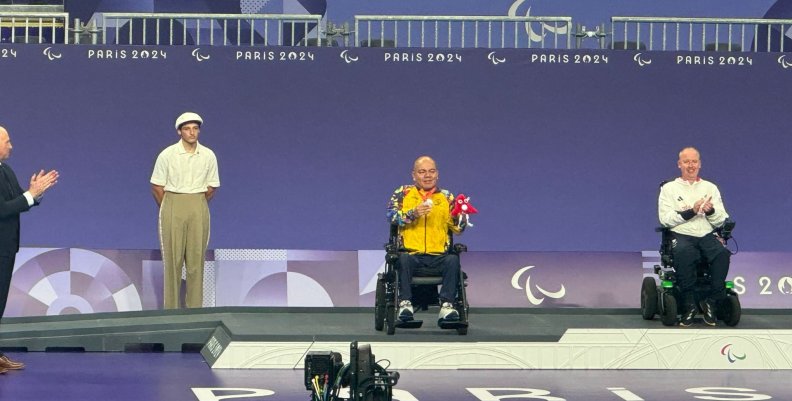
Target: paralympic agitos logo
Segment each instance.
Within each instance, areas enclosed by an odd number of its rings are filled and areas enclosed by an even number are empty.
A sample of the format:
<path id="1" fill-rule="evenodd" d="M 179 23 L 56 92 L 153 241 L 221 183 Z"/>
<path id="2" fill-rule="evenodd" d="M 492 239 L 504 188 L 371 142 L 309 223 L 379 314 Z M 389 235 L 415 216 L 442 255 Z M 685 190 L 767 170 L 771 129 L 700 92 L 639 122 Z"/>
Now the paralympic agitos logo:
<path id="1" fill-rule="evenodd" d="M 549 291 L 535 284 L 536 290 L 545 296 L 540 298 L 534 295 L 531 284 L 531 276 L 527 275 L 525 281 L 525 287 L 524 287 L 526 295 L 530 303 L 536 306 L 540 305 L 544 301 L 546 297 L 556 299 L 564 298 L 566 290 L 563 283 L 558 291 Z M 520 284 L 520 279 L 523 274 L 530 269 L 534 268 L 536 266 L 525 266 L 514 273 L 511 279 L 511 284 L 513 288 L 518 289 L 524 289 Z"/>
<path id="2" fill-rule="evenodd" d="M 734 363 L 738 360 L 743 360 L 747 358 L 746 354 L 738 354 L 732 350 L 733 344 L 728 344 L 721 348 L 720 353 L 728 358 L 729 363 Z"/>

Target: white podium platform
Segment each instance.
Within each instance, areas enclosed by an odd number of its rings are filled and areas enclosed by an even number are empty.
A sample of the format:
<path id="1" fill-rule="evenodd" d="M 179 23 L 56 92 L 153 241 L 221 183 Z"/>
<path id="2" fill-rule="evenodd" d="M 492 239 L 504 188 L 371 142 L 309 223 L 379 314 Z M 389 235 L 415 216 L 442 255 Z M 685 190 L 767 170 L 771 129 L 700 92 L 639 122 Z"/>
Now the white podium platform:
<path id="1" fill-rule="evenodd" d="M 376 361 L 389 360 L 389 369 L 401 370 L 410 369 L 730 369 L 779 370 L 792 369 L 792 330 L 689 329 L 568 329 L 559 342 L 370 342 Z M 217 329 L 202 352 L 211 366 L 216 369 L 267 369 L 302 368 L 305 354 L 310 351 L 333 351 L 341 353 L 345 361 L 349 361 L 349 342 L 278 342 L 232 341 L 222 328 Z"/>

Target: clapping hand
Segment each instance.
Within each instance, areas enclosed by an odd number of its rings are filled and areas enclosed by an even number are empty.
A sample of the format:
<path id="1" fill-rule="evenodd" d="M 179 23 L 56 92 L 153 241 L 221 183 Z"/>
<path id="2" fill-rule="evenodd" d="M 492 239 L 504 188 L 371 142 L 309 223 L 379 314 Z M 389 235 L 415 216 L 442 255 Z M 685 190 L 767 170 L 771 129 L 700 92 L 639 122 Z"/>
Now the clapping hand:
<path id="1" fill-rule="evenodd" d="M 44 193 L 47 190 L 58 182 L 59 174 L 55 169 L 45 173 L 43 169 L 39 171 L 39 172 L 31 176 L 29 191 L 34 198 L 40 198 Z"/>
<path id="2" fill-rule="evenodd" d="M 702 214 L 710 212 L 713 208 L 713 205 L 711 201 L 712 196 L 708 196 L 710 197 L 699 199 L 694 205 L 693 210 L 698 214 Z"/>

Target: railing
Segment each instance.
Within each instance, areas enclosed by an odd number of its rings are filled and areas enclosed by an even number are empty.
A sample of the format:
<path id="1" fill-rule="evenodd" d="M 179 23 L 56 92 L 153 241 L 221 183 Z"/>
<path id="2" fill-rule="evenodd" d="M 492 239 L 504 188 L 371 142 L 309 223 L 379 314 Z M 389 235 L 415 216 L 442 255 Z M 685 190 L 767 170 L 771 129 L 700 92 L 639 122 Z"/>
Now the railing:
<path id="1" fill-rule="evenodd" d="M 260 14 L 221 14 L 121 13 L 104 13 L 102 17 L 102 43 L 136 45 L 146 44 L 155 45 L 183 45 L 262 46 L 273 45 L 277 46 L 322 45 L 322 41 L 318 39 L 319 26 L 322 15 Z"/>
<path id="2" fill-rule="evenodd" d="M 531 16 L 519 17 L 497 16 L 421 16 L 357 15 L 355 19 L 354 30 L 356 37 L 355 46 L 398 47 L 424 47 L 441 48 L 492 47 L 533 48 L 572 48 L 572 17 L 541 17 Z"/>
<path id="3" fill-rule="evenodd" d="M 725 18 L 666 18 L 644 17 L 611 17 L 611 49 L 632 49 L 690 51 L 750 51 L 757 52 L 784 51 L 785 30 L 792 27 L 792 20 Z"/>
<path id="4" fill-rule="evenodd" d="M 69 17 L 68 13 L 58 12 L 2 12 L 0 15 L 0 41 L 10 43 L 61 43 L 68 44 Z"/>
<path id="5" fill-rule="evenodd" d="M 76 24 L 70 29 L 68 12 L 12 11 L 0 13 L 0 41 L 9 43 L 69 43 L 70 31 L 74 36 L 74 43 L 82 43 L 90 35 L 90 43 L 129 45 L 307 46 L 338 45 L 336 39 L 341 38 L 344 46 L 447 48 L 580 48 L 596 38 L 600 47 L 621 50 L 727 51 L 780 52 L 792 50 L 792 19 L 696 18 L 615 16 L 611 18 L 610 31 L 603 24 L 592 32 L 580 26 L 573 27 L 571 17 L 559 16 L 451 16 L 355 15 L 353 30 L 347 25 L 322 24 L 322 15 L 262 14 L 238 14 L 102 13 L 100 27 Z"/>

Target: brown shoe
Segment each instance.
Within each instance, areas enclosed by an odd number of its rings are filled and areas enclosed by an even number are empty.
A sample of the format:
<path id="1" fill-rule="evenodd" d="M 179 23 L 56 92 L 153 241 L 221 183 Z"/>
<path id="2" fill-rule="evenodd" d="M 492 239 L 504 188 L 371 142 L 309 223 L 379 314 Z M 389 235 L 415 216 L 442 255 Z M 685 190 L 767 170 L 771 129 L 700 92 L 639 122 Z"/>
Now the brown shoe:
<path id="1" fill-rule="evenodd" d="M 2 367 L 0 367 L 0 374 L 3 374 L 7 372 L 8 370 L 6 368 Z"/>
<path id="2" fill-rule="evenodd" d="M 14 361 L 10 359 L 5 355 L 1 355 L 3 356 L 0 356 L 0 368 L 4 368 L 7 370 L 17 370 L 24 369 L 25 366 L 24 363 Z"/>

